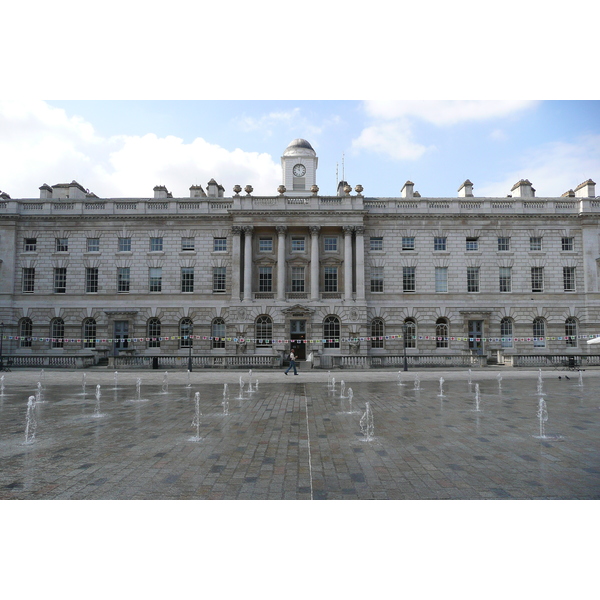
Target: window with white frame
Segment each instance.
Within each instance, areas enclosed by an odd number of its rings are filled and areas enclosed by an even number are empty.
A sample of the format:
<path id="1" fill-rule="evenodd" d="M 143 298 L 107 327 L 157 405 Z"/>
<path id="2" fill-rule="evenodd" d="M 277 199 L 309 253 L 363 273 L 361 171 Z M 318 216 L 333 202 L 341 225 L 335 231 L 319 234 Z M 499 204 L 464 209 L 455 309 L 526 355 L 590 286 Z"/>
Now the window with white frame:
<path id="1" fill-rule="evenodd" d="M 264 253 L 273 253 L 273 237 L 259 237 L 259 252 Z"/>
<path id="2" fill-rule="evenodd" d="M 499 291 L 502 293 L 508 292 L 512 292 L 512 267 L 499 267 Z"/>
<path id="3" fill-rule="evenodd" d="M 416 267 L 403 267 L 403 292 L 407 293 L 411 293 L 416 291 Z"/>
<path id="4" fill-rule="evenodd" d="M 543 267 L 531 267 L 531 291 L 535 293 L 539 293 L 544 291 L 544 271 Z"/>
<path id="5" fill-rule="evenodd" d="M 513 348 L 513 320 L 507 317 L 502 318 L 500 323 L 501 345 L 502 348 Z"/>
<path id="6" fill-rule="evenodd" d="M 324 236 L 323 240 L 324 248 L 324 252 L 337 252 L 338 248 L 338 236 Z"/>
<path id="7" fill-rule="evenodd" d="M 271 317 L 267 315 L 260 315 L 255 322 L 255 327 L 256 347 L 272 347 L 273 326 L 273 322 Z"/>
<path id="8" fill-rule="evenodd" d="M 22 293 L 33 293 L 35 288 L 35 268 L 32 267 L 22 268 Z"/>
<path id="9" fill-rule="evenodd" d="M 510 237 L 498 237 L 497 241 L 498 245 L 497 247 L 498 251 L 509 251 L 510 249 Z"/>
<path id="10" fill-rule="evenodd" d="M 193 334 L 193 323 L 192 319 L 188 318 L 182 318 L 179 323 L 179 338 L 180 336 L 179 345 L 180 348 L 188 348 L 193 347 L 193 338 L 191 337 Z"/>
<path id="11" fill-rule="evenodd" d="M 475 293 L 479 292 L 480 288 L 480 267 L 467 267 L 467 292 L 471 293 Z"/>
<path id="12" fill-rule="evenodd" d="M 573 317 L 568 317 L 565 322 L 565 334 L 566 346 L 571 347 L 577 347 L 577 320 Z"/>
<path id="13" fill-rule="evenodd" d="M 37 250 L 37 238 L 24 238 L 24 244 L 23 248 L 24 252 L 36 252 Z"/>
<path id="14" fill-rule="evenodd" d="M 225 237 L 216 237 L 214 238 L 213 239 L 213 252 L 226 252 L 227 250 L 227 238 Z"/>
<path id="15" fill-rule="evenodd" d="M 375 267 L 371 267 L 371 276 L 370 285 L 372 293 L 383 293 L 384 289 L 384 267 L 379 266 Z"/>
<path id="16" fill-rule="evenodd" d="M 226 292 L 226 267 L 213 267 L 213 293 L 222 293 Z"/>
<path id="17" fill-rule="evenodd" d="M 436 322 L 436 348 L 449 348 L 449 343 L 448 339 L 449 337 L 449 324 L 448 319 L 444 318 L 439 318 Z"/>
<path id="18" fill-rule="evenodd" d="M 118 251 L 121 252 L 131 252 L 132 245 L 131 244 L 131 238 L 129 237 L 121 237 L 119 238 L 118 239 Z"/>
<path id="19" fill-rule="evenodd" d="M 30 318 L 27 317 L 22 319 L 19 324 L 20 347 L 25 348 L 25 347 L 29 348 L 32 347 L 33 324 Z"/>
<path id="20" fill-rule="evenodd" d="M 565 292 L 576 292 L 576 267 L 563 267 L 563 288 Z"/>
<path id="21" fill-rule="evenodd" d="M 267 293 L 273 291 L 273 271 L 272 267 L 259 267 L 259 282 L 258 291 Z"/>
<path id="22" fill-rule="evenodd" d="M 66 292 L 67 270 L 64 266 L 59 268 L 54 268 L 54 293 L 61 294 L 67 293 Z"/>
<path id="23" fill-rule="evenodd" d="M 434 251 L 446 251 L 447 249 L 447 238 L 445 237 L 434 237 Z"/>
<path id="24" fill-rule="evenodd" d="M 148 345 L 149 348 L 160 348 L 161 324 L 160 319 L 156 318 L 150 318 L 147 323 L 147 336 L 149 340 Z"/>
<path id="25" fill-rule="evenodd" d="M 55 238 L 55 251 L 58 252 L 68 252 L 68 238 Z"/>
<path id="26" fill-rule="evenodd" d="M 305 267 L 291 267 L 291 292 L 305 292 Z"/>
<path id="27" fill-rule="evenodd" d="M 194 291 L 194 267 L 181 267 L 181 293 L 190 293 Z"/>
<path id="28" fill-rule="evenodd" d="M 541 251 L 542 249 L 542 237 L 538 236 L 532 236 L 534 237 L 530 237 L 530 251 Z"/>
<path id="29" fill-rule="evenodd" d="M 305 250 L 305 237 L 296 236 L 292 236 L 291 241 L 291 251 L 294 252 L 304 252 Z"/>
<path id="30" fill-rule="evenodd" d="M 181 240 L 181 250 L 182 252 L 186 252 L 195 251 L 195 238 L 193 237 L 182 237 Z"/>
<path id="31" fill-rule="evenodd" d="M 86 293 L 98 293 L 99 269 L 96 267 L 90 267 L 86 268 L 85 289 Z"/>
<path id="32" fill-rule="evenodd" d="M 479 241 L 478 237 L 467 237 L 466 240 L 466 251 L 478 251 L 479 247 Z"/>
<path id="33" fill-rule="evenodd" d="M 372 237 L 374 236 L 370 237 L 370 251 L 379 252 L 379 251 L 383 251 L 383 237 L 378 236 Z"/>
<path id="34" fill-rule="evenodd" d="M 383 319 L 379 318 L 374 318 L 371 322 L 371 347 L 375 349 L 380 349 L 384 348 L 384 323 Z"/>
<path id="35" fill-rule="evenodd" d="M 221 348 L 225 348 L 226 325 L 223 318 L 215 318 L 212 322 L 212 348 L 215 349 Z"/>
<path id="36" fill-rule="evenodd" d="M 154 267 L 149 269 L 149 292 L 153 293 L 162 292 L 162 267 Z"/>
<path id="37" fill-rule="evenodd" d="M 52 348 L 64 348 L 64 322 L 62 318 L 56 318 L 51 321 L 51 325 L 50 330 L 52 340 L 51 345 Z"/>
<path id="38" fill-rule="evenodd" d="M 533 346 L 536 347 L 545 347 L 545 320 L 541 317 L 536 317 L 533 322 L 533 335 L 534 339 Z"/>
<path id="39" fill-rule="evenodd" d="M 340 321 L 338 317 L 331 315 L 325 318 L 323 322 L 323 330 L 324 348 L 340 348 Z"/>
<path id="40" fill-rule="evenodd" d="M 162 252 L 163 250 L 163 238 L 161 237 L 152 237 L 150 238 L 149 247 L 149 251 L 152 252 Z"/>
<path id="41" fill-rule="evenodd" d="M 404 321 L 403 328 L 403 339 L 405 348 L 416 348 L 416 323 L 413 318 L 408 318 Z"/>
<path id="42" fill-rule="evenodd" d="M 562 251 L 573 251 L 574 249 L 574 238 L 572 237 L 562 237 L 561 244 Z"/>
<path id="43" fill-rule="evenodd" d="M 436 293 L 448 293 L 448 267 L 435 267 L 435 289 Z"/>
<path id="44" fill-rule="evenodd" d="M 324 292 L 338 292 L 338 267 L 324 267 Z"/>
<path id="45" fill-rule="evenodd" d="M 97 325 L 95 319 L 91 318 L 83 320 L 83 348 L 96 348 Z"/>
<path id="46" fill-rule="evenodd" d="M 129 293 L 130 289 L 130 267 L 119 267 L 117 270 L 117 293 Z"/>
<path id="47" fill-rule="evenodd" d="M 402 239 L 402 250 L 405 251 L 414 251 L 415 249 L 415 238 L 411 236 L 403 236 Z"/>
<path id="48" fill-rule="evenodd" d="M 100 250 L 100 239 L 98 238 L 87 238 L 87 252 L 99 252 Z"/>

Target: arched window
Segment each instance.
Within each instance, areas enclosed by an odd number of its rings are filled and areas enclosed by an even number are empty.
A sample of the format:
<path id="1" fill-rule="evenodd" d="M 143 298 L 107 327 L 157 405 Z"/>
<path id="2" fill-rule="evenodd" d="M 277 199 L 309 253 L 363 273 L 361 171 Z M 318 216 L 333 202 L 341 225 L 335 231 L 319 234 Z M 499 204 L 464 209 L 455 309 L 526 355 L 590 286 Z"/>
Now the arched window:
<path id="1" fill-rule="evenodd" d="M 267 315 L 260 315 L 255 322 L 255 329 L 256 347 L 272 347 L 273 325 L 273 320 Z"/>
<path id="2" fill-rule="evenodd" d="M 384 322 L 382 318 L 376 318 L 371 321 L 371 348 L 384 348 Z"/>
<path id="3" fill-rule="evenodd" d="M 513 323 L 512 319 L 508 317 L 504 317 L 500 323 L 501 345 L 502 348 L 513 348 Z"/>
<path id="4" fill-rule="evenodd" d="M 180 341 L 179 348 L 188 348 L 193 346 L 193 340 L 191 337 L 193 334 L 193 323 L 192 319 L 188 318 L 182 318 L 179 324 L 179 333 Z"/>
<path id="5" fill-rule="evenodd" d="M 568 317 L 565 322 L 565 329 L 566 345 L 569 347 L 577 347 L 577 320 L 573 317 Z"/>
<path id="6" fill-rule="evenodd" d="M 412 318 L 407 318 L 404 322 L 403 326 L 404 348 L 416 348 L 416 321 Z"/>
<path id="7" fill-rule="evenodd" d="M 334 316 L 327 316 L 323 322 L 323 328 L 324 348 L 340 348 L 340 321 L 338 317 Z"/>
<path id="8" fill-rule="evenodd" d="M 533 322 L 533 327 L 534 347 L 545 347 L 545 320 L 541 317 L 536 317 Z"/>
<path id="9" fill-rule="evenodd" d="M 52 338 L 51 345 L 52 348 L 64 348 L 64 320 L 60 318 L 56 318 L 51 321 L 50 333 Z"/>
<path id="10" fill-rule="evenodd" d="M 149 338 L 148 345 L 149 348 L 160 348 L 161 324 L 160 319 L 156 318 L 150 318 L 147 323 L 147 337 Z"/>
<path id="11" fill-rule="evenodd" d="M 96 321 L 92 318 L 88 318 L 83 321 L 83 348 L 95 348 L 96 346 L 97 326 Z"/>
<path id="12" fill-rule="evenodd" d="M 448 319 L 444 318 L 439 318 L 436 322 L 436 348 L 448 348 L 449 346 L 448 340 L 449 336 L 449 326 Z"/>
<path id="13" fill-rule="evenodd" d="M 224 318 L 215 318 L 212 322 L 211 328 L 212 346 L 213 349 L 221 348 L 225 348 L 226 325 Z"/>
<path id="14" fill-rule="evenodd" d="M 20 347 L 24 348 L 27 347 L 32 347 L 32 339 L 33 326 L 31 318 L 22 318 L 19 324 Z"/>

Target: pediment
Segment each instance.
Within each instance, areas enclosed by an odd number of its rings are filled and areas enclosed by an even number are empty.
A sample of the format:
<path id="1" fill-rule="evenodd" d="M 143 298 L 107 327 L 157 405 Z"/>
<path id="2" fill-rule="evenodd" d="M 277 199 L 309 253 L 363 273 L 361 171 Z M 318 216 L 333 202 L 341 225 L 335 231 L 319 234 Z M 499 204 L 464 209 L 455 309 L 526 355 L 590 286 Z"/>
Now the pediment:
<path id="1" fill-rule="evenodd" d="M 313 314 L 315 310 L 301 304 L 297 304 L 293 306 L 285 309 L 282 309 L 282 313 L 286 315 L 303 316 L 309 316 Z"/>

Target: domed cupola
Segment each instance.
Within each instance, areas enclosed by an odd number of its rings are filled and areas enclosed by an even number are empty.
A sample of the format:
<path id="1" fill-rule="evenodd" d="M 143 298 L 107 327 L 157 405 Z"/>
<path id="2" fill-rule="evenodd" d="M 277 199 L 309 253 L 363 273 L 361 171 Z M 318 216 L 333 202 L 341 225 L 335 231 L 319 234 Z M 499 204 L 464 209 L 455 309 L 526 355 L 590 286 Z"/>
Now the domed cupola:
<path id="1" fill-rule="evenodd" d="M 316 184 L 316 171 L 318 164 L 318 159 L 315 151 L 309 142 L 301 138 L 297 138 L 291 142 L 285 150 L 281 159 L 283 178 L 283 184 L 286 189 L 285 196 L 304 196 L 311 195 L 311 187 Z"/>

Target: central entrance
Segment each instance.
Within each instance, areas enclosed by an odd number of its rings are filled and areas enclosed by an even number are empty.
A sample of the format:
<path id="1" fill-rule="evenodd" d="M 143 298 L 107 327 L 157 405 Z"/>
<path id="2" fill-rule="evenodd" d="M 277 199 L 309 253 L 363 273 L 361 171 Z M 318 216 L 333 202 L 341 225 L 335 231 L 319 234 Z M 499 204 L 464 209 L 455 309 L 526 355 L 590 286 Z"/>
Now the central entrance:
<path id="1" fill-rule="evenodd" d="M 129 321 L 123 321 L 119 320 L 114 322 L 114 354 L 117 355 L 120 350 L 124 350 L 128 348 L 129 330 Z"/>
<path id="2" fill-rule="evenodd" d="M 483 354 L 483 320 L 468 320 L 469 349 L 474 350 L 476 354 L 480 355 Z"/>
<path id="3" fill-rule="evenodd" d="M 306 319 L 292 319 L 290 322 L 290 330 L 291 350 L 293 350 L 299 360 L 306 360 L 306 345 L 303 340 L 306 340 Z"/>

